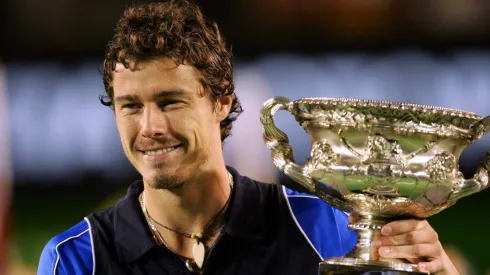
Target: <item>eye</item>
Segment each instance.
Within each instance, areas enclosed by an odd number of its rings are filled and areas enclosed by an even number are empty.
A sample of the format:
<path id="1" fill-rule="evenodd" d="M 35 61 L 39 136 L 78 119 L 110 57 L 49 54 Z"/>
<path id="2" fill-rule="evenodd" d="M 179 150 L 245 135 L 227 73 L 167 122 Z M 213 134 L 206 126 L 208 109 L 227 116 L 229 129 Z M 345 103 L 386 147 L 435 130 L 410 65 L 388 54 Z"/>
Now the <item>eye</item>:
<path id="1" fill-rule="evenodd" d="M 139 104 L 135 103 L 127 103 L 122 105 L 121 104 L 121 109 L 130 109 L 130 110 L 134 109 L 139 108 Z"/>
<path id="2" fill-rule="evenodd" d="M 159 102 L 160 109 L 161 108 L 172 107 L 176 107 L 183 103 L 183 102 L 179 100 L 175 100 L 169 99 L 171 100 L 167 100 Z"/>
<path id="3" fill-rule="evenodd" d="M 177 100 L 169 100 L 165 103 L 168 105 L 177 104 L 182 102 L 178 100 Z"/>

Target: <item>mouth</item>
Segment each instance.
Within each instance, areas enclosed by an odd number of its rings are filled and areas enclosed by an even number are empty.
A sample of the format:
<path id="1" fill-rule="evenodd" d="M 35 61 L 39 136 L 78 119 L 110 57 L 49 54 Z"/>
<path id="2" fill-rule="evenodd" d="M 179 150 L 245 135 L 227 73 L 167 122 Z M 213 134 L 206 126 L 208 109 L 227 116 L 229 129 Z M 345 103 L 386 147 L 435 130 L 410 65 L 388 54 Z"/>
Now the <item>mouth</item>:
<path id="1" fill-rule="evenodd" d="M 181 147 L 180 143 L 179 145 L 173 146 L 174 147 L 159 148 L 148 150 L 141 151 L 144 155 L 151 156 L 160 156 L 162 155 L 173 151 L 180 147 Z"/>

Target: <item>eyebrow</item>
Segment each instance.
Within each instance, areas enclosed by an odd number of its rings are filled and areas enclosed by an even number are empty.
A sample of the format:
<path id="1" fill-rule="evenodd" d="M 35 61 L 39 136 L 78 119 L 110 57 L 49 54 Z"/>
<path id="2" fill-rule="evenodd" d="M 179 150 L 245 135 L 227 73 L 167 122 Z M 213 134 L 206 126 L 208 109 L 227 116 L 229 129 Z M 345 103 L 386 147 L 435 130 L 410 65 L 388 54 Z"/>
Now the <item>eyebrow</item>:
<path id="1" fill-rule="evenodd" d="M 189 92 L 182 90 L 174 90 L 172 91 L 163 91 L 158 93 L 153 96 L 153 99 L 158 99 L 172 97 L 181 96 L 189 93 Z M 115 97 L 114 101 L 116 102 L 123 101 L 127 101 L 131 102 L 138 101 L 139 99 L 137 95 L 121 95 L 123 96 L 119 96 Z"/>
<path id="2" fill-rule="evenodd" d="M 183 96 L 188 94 L 190 93 L 184 90 L 172 90 L 174 91 L 170 91 L 160 92 L 153 96 L 154 99 L 164 98 L 168 97 L 172 97 Z"/>

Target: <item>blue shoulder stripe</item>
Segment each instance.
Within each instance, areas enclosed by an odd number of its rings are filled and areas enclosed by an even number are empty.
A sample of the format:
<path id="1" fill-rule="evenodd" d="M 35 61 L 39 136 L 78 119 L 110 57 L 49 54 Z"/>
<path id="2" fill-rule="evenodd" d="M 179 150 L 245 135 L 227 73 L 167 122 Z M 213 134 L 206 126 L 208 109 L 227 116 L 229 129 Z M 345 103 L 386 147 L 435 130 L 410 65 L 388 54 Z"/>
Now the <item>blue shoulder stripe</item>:
<path id="1" fill-rule="evenodd" d="M 338 257 L 343 256 L 353 249 L 357 241 L 357 236 L 354 231 L 347 228 L 348 222 L 348 218 L 347 214 L 331 206 L 317 197 L 309 194 L 301 193 L 283 187 L 284 193 L 289 205 L 292 216 L 302 233 L 318 255 L 322 261 L 327 258 L 332 257 Z"/>
<path id="2" fill-rule="evenodd" d="M 84 220 L 62 233 L 54 237 L 48 242 L 44 248 L 40 258 L 37 274 L 40 275 L 91 275 L 95 274 L 95 270 L 94 266 L 95 260 L 90 222 L 85 218 Z"/>

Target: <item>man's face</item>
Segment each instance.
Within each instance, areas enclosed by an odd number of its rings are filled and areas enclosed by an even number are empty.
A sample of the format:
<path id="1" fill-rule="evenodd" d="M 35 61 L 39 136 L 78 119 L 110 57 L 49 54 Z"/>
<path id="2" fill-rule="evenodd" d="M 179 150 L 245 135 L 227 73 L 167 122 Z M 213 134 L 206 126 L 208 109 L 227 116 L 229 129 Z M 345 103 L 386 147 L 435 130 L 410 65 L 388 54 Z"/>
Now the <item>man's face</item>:
<path id="1" fill-rule="evenodd" d="M 136 69 L 126 69 L 122 64 L 118 64 L 113 74 L 114 102 L 114 108 L 117 125 L 124 150 L 129 160 L 143 177 L 145 183 L 156 188 L 171 188 L 179 186 L 189 178 L 212 168 L 213 162 L 208 159 L 222 157 L 220 131 L 220 121 L 226 117 L 229 108 L 227 99 L 221 99 L 216 106 L 207 96 L 203 96 L 203 88 L 198 79 L 199 72 L 191 66 L 185 65 L 177 65 L 170 59 L 159 59 L 159 60 L 137 63 Z"/>

